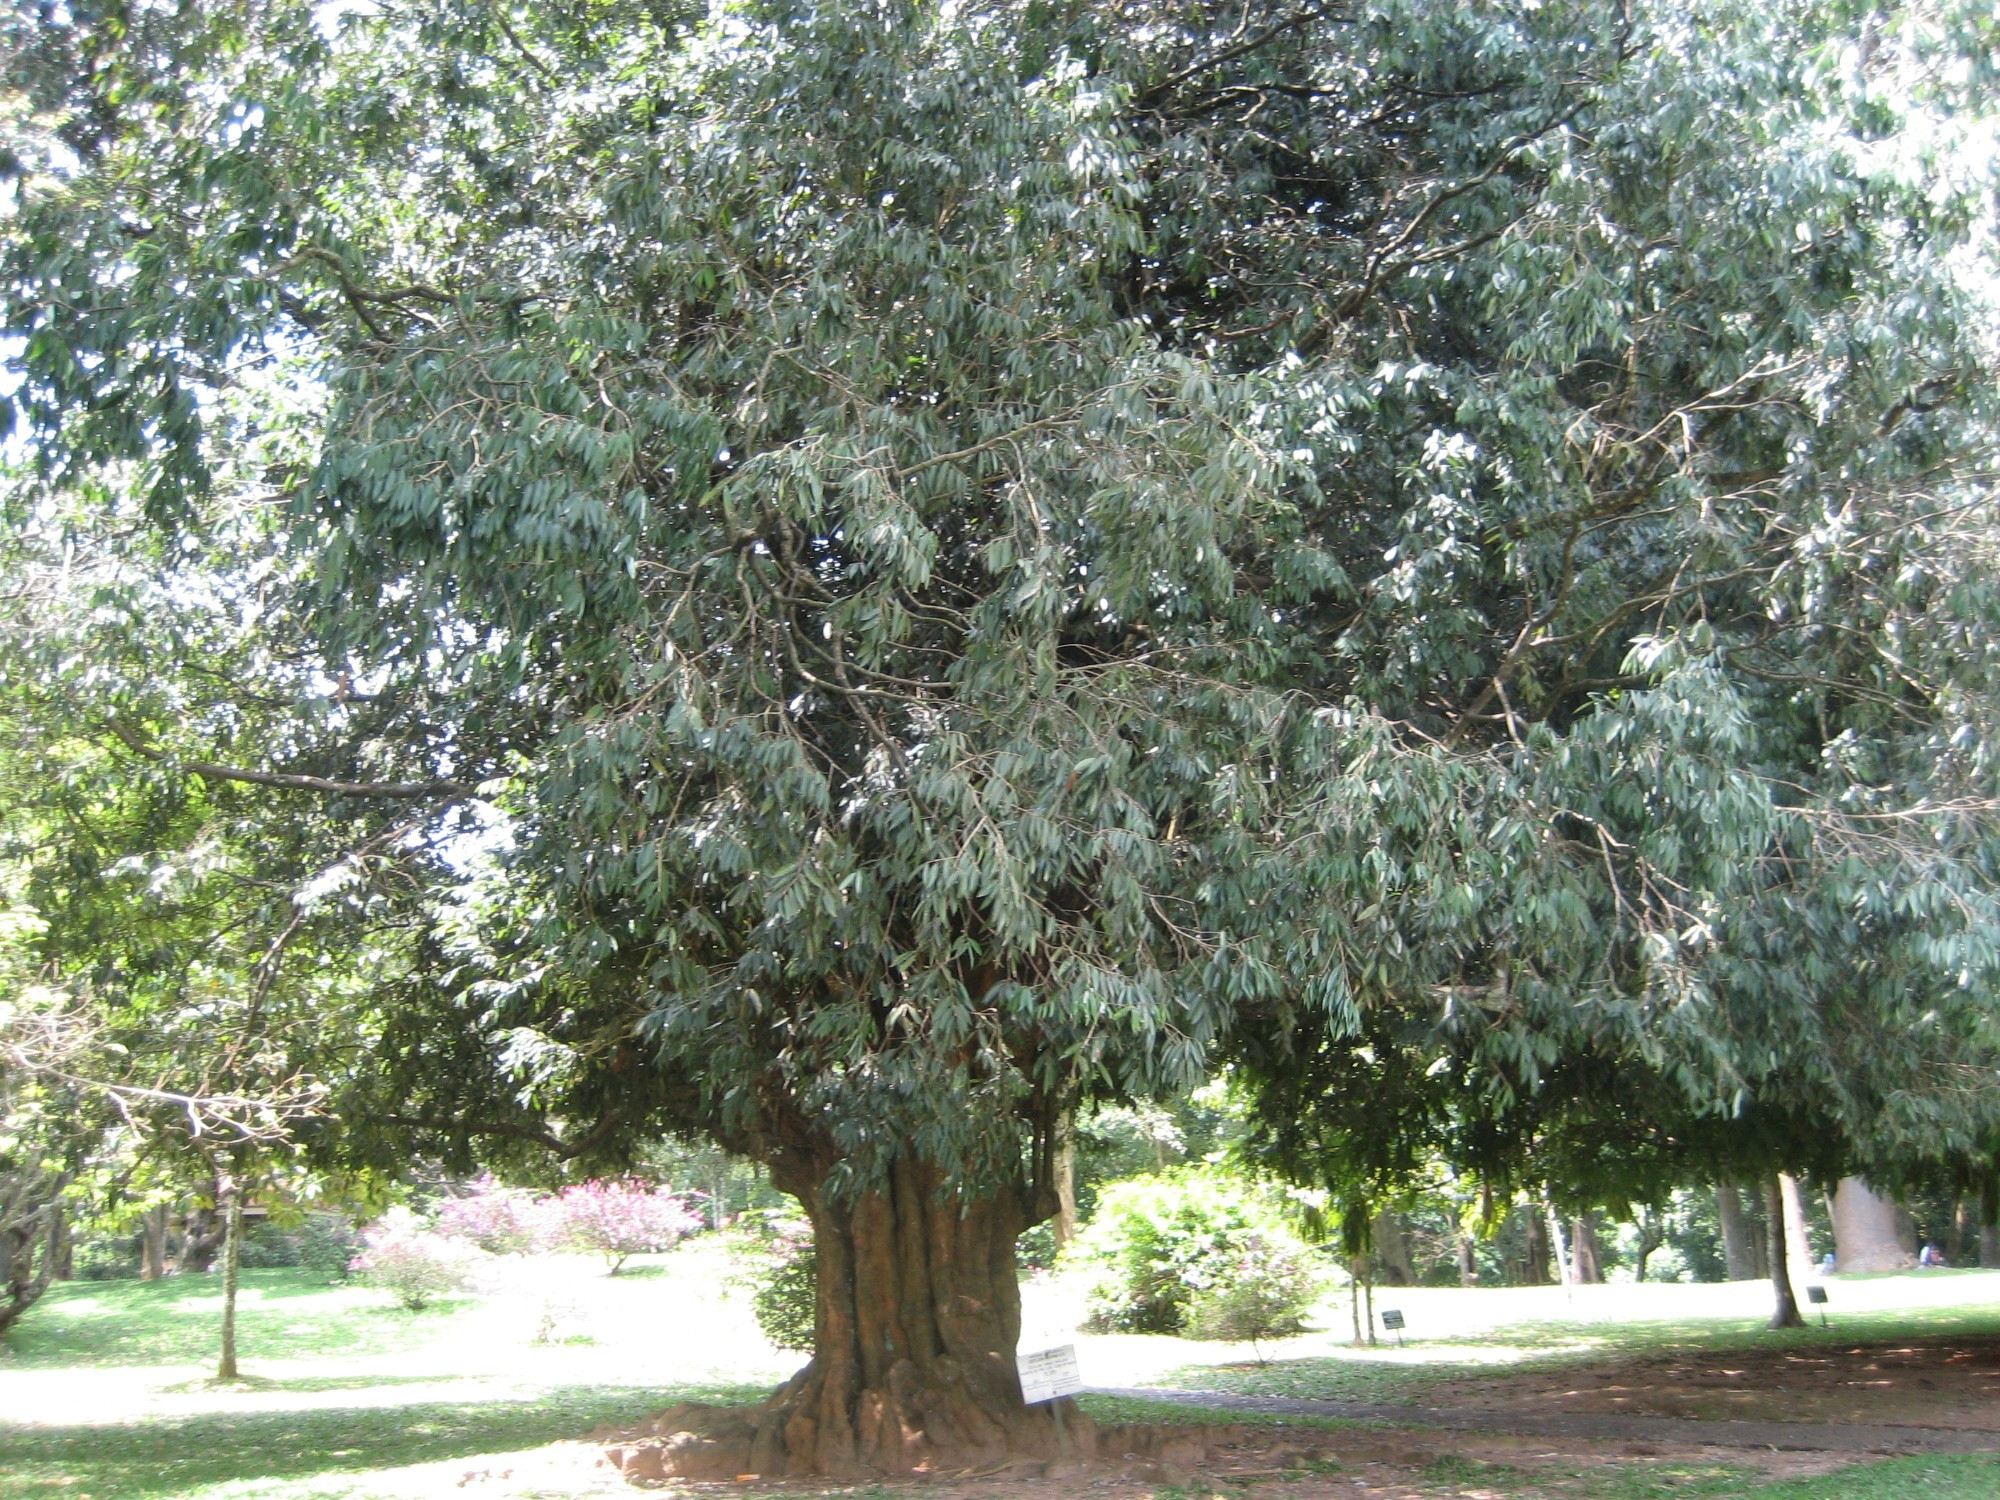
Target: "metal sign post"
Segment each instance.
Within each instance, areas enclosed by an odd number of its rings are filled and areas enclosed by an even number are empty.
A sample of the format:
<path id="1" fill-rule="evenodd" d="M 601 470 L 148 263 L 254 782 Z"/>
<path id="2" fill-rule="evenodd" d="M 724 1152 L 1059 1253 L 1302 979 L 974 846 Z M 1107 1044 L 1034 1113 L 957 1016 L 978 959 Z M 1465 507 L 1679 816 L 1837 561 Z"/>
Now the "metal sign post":
<path id="1" fill-rule="evenodd" d="M 1404 1337 L 1405 1319 L 1402 1311 L 1393 1309 L 1383 1309 L 1380 1314 L 1381 1322 L 1384 1330 L 1396 1332 L 1399 1347 L 1404 1347 Z"/>
<path id="2" fill-rule="evenodd" d="M 1017 1358 L 1017 1367 L 1025 1403 L 1031 1405 L 1054 1401 L 1052 1412 L 1056 1425 L 1060 1449 L 1064 1457 L 1070 1457 L 1070 1445 L 1060 1398 L 1080 1393 L 1084 1389 L 1074 1345 L 1020 1354 Z"/>
<path id="3" fill-rule="evenodd" d="M 1824 1328 L 1829 1326 L 1826 1308 L 1829 1300 L 1827 1290 L 1823 1285 L 1812 1285 L 1807 1287 L 1806 1291 L 1809 1304 L 1818 1306 L 1821 1310 L 1822 1324 Z"/>

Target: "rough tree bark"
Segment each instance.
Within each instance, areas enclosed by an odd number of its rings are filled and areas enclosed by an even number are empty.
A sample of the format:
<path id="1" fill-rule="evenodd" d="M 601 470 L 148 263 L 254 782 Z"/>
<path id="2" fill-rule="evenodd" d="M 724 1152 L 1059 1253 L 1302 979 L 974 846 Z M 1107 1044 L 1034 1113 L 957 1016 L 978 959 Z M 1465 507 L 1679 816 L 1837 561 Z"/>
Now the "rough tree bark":
<path id="1" fill-rule="evenodd" d="M 1861 1177 L 1848 1177 L 1840 1180 L 1835 1192 L 1833 1218 L 1837 1268 L 1841 1273 L 1902 1270 L 1915 1263 L 1901 1243 L 1896 1204 L 1875 1192 Z"/>
<path id="2" fill-rule="evenodd" d="M 1775 1296 L 1775 1307 L 1768 1325 L 1773 1330 L 1806 1326 L 1800 1311 L 1790 1275 L 1788 1237 L 1782 1230 L 1785 1208 L 1784 1176 L 1774 1176 L 1765 1186 L 1767 1223 L 1778 1231 L 1768 1235 L 1772 1282 Z"/>
<path id="3" fill-rule="evenodd" d="M 818 1274 L 815 1349 L 812 1361 L 763 1405 L 746 1409 L 682 1406 L 652 1423 L 653 1438 L 615 1451 L 627 1476 L 732 1477 L 739 1474 L 862 1476 L 984 1464 L 1014 1456 L 1058 1457 L 1073 1445 L 1085 1454 L 1094 1451 L 1094 1428 L 1069 1398 L 1032 1407 L 1024 1405 L 1015 1362 L 1021 1319 L 1014 1242 L 1033 1217 L 1024 1191 L 999 1191 L 973 1198 L 945 1193 L 936 1171 L 907 1161 L 894 1166 L 882 1188 L 846 1200 L 822 1190 L 822 1171 L 773 1168 L 773 1181 L 804 1204 L 813 1225 Z"/>
<path id="4" fill-rule="evenodd" d="M 1751 1221 L 1744 1208 L 1741 1191 L 1734 1181 L 1726 1180 L 1717 1184 L 1715 1192 L 1727 1279 L 1733 1281 L 1758 1279 L 1759 1271 Z"/>

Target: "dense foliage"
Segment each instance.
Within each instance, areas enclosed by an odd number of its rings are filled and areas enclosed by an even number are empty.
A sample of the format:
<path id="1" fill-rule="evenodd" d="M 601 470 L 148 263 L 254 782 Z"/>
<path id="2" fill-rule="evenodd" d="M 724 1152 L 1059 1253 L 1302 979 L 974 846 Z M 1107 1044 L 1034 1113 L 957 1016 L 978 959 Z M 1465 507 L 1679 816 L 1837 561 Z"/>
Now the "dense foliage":
<path id="1" fill-rule="evenodd" d="M 144 556 L 169 617 L 199 626 L 138 669 L 144 616 L 23 618 L 22 713 L 71 723 L 91 775 L 144 785 L 131 803 L 279 830 L 291 869 L 327 869 L 339 899 L 297 908 L 395 932 L 341 1035 L 350 1151 L 377 1129 L 420 1132 L 456 1163 L 513 1150 L 623 1163 L 649 1134 L 698 1132 L 763 1161 L 815 1214 L 828 1341 L 990 1362 L 1007 1328 L 898 1331 L 918 1295 L 869 1302 L 869 1240 L 959 1194 L 966 1275 L 1052 1204 L 1062 1123 L 1084 1102 L 1184 1093 L 1229 1054 L 1266 1090 L 1269 1159 L 1338 1191 L 1352 1221 L 1439 1138 L 1466 1138 L 1502 1176 L 1618 1098 L 1646 1098 L 1693 1131 L 1760 1109 L 1759 1139 L 1875 1159 L 1978 1149 L 1993 1118 L 1992 684 L 1991 14 L 1976 7 L 1605 3 L 1170 6 L 577 0 L 529 11 L 477 0 L 417 10 L 209 0 L 165 12 L 79 4 L 16 22 L 0 327 L 21 343 L 16 407 L 38 468 L 22 494 L 48 555 Z"/>

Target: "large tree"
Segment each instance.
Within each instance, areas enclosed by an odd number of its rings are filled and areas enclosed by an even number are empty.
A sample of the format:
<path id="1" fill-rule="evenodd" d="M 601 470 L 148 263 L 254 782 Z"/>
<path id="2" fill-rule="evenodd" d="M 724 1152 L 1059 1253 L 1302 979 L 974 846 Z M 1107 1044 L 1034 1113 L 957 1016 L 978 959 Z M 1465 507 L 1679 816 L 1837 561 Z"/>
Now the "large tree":
<path id="1" fill-rule="evenodd" d="M 1523 1091 L 1573 1049 L 1659 1048 L 1691 1090 L 1741 1078 L 1741 1037 L 1783 997 L 1695 963 L 1772 847 L 1800 765 L 1822 806 L 1862 786 L 1885 745 L 1943 807 L 1985 796 L 1980 698 L 1940 699 L 1906 671 L 1985 605 L 1939 593 L 1923 561 L 1985 514 L 1958 489 L 1984 389 L 1960 274 L 1976 220 L 1872 89 L 1893 65 L 1946 135 L 1966 40 L 1828 6 L 1153 4 L 460 3 L 406 11 L 213 1 L 167 9 L 76 3 L 17 22 L 5 327 L 24 341 L 18 402 L 52 484 L 111 474 L 169 530 L 235 506 L 289 559 L 250 592 L 277 597 L 314 655 L 295 728 L 246 765 L 106 719 L 101 739 L 133 764 L 354 807 L 497 809 L 396 991 L 354 1098 L 381 1124 L 591 1158 L 663 1131 L 702 1135 L 764 1162 L 813 1218 L 821 1283 L 813 1363 L 693 1464 L 740 1470 L 880 1468 L 1058 1442 L 1015 1382 L 1015 1235 L 1055 1209 L 1054 1159 L 1080 1101 L 1185 1090 L 1237 1028 L 1364 1041 L 1370 1013 L 1471 1036 Z M 1894 632 L 1936 618 L 1922 652 Z"/>

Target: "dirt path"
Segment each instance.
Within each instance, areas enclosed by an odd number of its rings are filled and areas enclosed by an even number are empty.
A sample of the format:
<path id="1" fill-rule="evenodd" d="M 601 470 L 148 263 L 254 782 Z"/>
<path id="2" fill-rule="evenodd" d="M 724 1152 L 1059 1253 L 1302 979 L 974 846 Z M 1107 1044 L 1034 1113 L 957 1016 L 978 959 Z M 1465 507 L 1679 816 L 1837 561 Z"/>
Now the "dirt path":
<path id="1" fill-rule="evenodd" d="M 1442 1408 L 1137 1387 L 1097 1390 L 1101 1394 L 1229 1410 L 1376 1421 L 1398 1426 L 1569 1439 L 1607 1439 L 1730 1448 L 1854 1454 L 2000 1451 L 2000 1431 L 1892 1424 L 1711 1420 L 1578 1411 L 1544 1414 L 1492 1409 Z"/>

